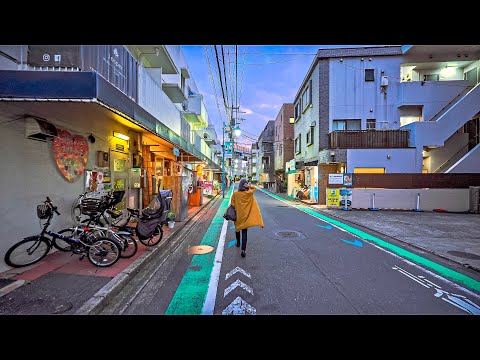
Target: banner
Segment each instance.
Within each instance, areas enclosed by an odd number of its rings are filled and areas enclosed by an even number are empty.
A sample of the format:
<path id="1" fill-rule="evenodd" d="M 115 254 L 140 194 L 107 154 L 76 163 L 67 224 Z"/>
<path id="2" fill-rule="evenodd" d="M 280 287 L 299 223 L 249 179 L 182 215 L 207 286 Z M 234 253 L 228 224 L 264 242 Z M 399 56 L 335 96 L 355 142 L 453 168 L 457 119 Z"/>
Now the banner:
<path id="1" fill-rule="evenodd" d="M 123 45 L 29 45 L 27 62 L 30 66 L 51 67 L 60 67 L 77 68 L 83 71 L 89 71 L 94 70 L 129 97 L 136 100 L 137 68 L 136 61 Z"/>
<path id="2" fill-rule="evenodd" d="M 339 207 L 340 205 L 340 189 L 331 189 L 327 188 L 326 191 L 326 203 L 327 207 L 332 206 Z"/>
<path id="3" fill-rule="evenodd" d="M 213 182 L 211 181 L 204 181 L 203 186 L 204 186 L 203 191 L 204 195 L 213 195 Z"/>

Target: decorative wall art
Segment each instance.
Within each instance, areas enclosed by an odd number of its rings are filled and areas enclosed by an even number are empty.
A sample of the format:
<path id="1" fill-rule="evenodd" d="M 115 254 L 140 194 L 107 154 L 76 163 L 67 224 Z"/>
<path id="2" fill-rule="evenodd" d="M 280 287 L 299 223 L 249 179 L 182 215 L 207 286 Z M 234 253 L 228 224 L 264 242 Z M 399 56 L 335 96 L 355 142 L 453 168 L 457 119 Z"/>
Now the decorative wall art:
<path id="1" fill-rule="evenodd" d="M 62 175 L 70 182 L 75 182 L 78 178 L 84 174 L 84 173 L 88 158 L 88 144 L 86 138 L 80 135 L 72 135 L 69 131 L 58 129 L 58 136 L 54 138 L 52 148 L 54 155 L 55 161 Z"/>

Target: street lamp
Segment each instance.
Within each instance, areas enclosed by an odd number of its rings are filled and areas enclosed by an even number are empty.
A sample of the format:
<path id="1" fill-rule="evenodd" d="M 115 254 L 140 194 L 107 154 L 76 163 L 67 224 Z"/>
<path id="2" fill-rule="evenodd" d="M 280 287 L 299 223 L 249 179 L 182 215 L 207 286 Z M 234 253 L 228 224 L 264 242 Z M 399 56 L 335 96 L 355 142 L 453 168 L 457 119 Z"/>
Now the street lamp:
<path id="1" fill-rule="evenodd" d="M 241 131 L 238 125 L 234 128 L 234 134 L 236 137 L 240 137 L 241 133 Z"/>

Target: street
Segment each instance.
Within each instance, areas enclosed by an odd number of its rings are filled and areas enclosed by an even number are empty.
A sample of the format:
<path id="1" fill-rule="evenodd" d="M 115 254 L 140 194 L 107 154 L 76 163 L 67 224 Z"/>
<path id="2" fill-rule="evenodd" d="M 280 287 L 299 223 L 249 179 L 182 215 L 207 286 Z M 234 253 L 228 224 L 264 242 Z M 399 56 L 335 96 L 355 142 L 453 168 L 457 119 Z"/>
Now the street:
<path id="1" fill-rule="evenodd" d="M 133 281 L 103 309 L 102 314 L 213 314 L 217 315 L 242 314 L 262 315 L 393 314 L 450 314 L 455 315 L 480 314 L 480 298 L 479 277 L 472 278 L 472 274 L 465 275 L 460 268 L 453 269 L 442 259 L 431 254 L 427 255 L 385 237 L 380 238 L 371 231 L 353 227 L 322 215 L 305 206 L 281 199 L 274 194 L 258 189 L 255 194 L 261 210 L 265 228 L 249 228 L 246 258 L 240 257 L 240 249 L 235 246 L 235 235 L 232 222 L 224 222 L 222 216 L 228 203 L 229 195 L 222 201 L 221 197 L 189 224 L 155 264 L 141 271 L 136 277 L 143 280 Z"/>

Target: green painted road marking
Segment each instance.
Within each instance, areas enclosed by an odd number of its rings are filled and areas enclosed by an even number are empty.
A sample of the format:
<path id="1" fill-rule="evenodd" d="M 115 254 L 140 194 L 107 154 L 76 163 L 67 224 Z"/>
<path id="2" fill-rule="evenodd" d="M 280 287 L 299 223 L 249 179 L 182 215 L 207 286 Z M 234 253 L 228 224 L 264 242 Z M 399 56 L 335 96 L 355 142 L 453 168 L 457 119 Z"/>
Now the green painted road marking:
<path id="1" fill-rule="evenodd" d="M 275 194 L 271 193 L 259 188 L 264 193 L 280 201 L 285 202 L 300 210 L 313 216 L 345 230 L 353 234 L 362 239 L 370 241 L 399 255 L 402 257 L 434 270 L 444 276 L 459 282 L 466 286 L 466 287 L 480 292 L 480 282 L 463 274 L 436 263 L 421 256 L 415 254 L 374 236 L 352 227 L 339 221 L 326 216 L 315 211 L 307 206 L 294 204 L 289 200 L 283 198 Z"/>
<path id="2" fill-rule="evenodd" d="M 171 301 L 165 313 L 167 315 L 200 315 L 205 301 L 212 271 L 214 265 L 215 251 L 206 254 L 194 255 L 188 268 Z M 200 243 L 200 245 L 208 245 L 215 248 L 217 247 L 221 231 L 224 221 L 223 215 L 227 209 L 231 195 L 233 192 L 233 186 L 223 200 L 210 225 Z"/>

